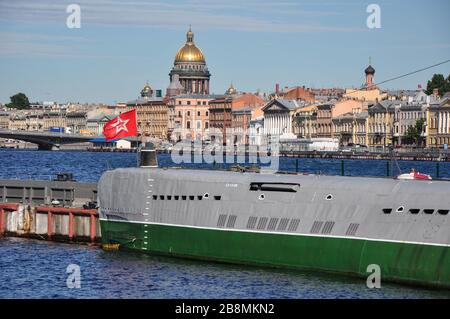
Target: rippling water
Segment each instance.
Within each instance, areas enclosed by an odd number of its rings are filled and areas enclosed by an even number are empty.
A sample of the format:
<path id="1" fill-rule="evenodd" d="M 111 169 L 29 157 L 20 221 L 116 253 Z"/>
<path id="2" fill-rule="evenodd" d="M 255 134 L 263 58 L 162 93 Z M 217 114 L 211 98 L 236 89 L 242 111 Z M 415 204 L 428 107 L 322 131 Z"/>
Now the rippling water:
<path id="1" fill-rule="evenodd" d="M 52 179 L 57 172 L 72 172 L 78 181 L 91 182 L 96 182 L 104 171 L 114 168 L 123 167 L 136 167 L 137 159 L 136 153 L 101 153 L 74 151 L 56 151 L 0 150 L 0 178 L 37 179 Z M 388 160 L 344 160 L 345 174 L 353 176 L 386 176 Z M 307 159 L 299 158 L 298 163 L 298 170 L 302 172 L 335 175 L 341 175 L 341 160 L 335 159 Z M 403 173 L 408 172 L 413 168 L 423 173 L 436 176 L 436 162 L 410 161 L 398 161 L 398 165 Z M 169 154 L 160 154 L 158 158 L 160 166 L 179 166 L 204 169 L 223 168 L 236 164 L 231 163 L 217 164 L 174 164 Z M 295 158 L 280 158 L 279 167 L 281 171 L 295 171 L 297 164 Z M 439 174 L 441 178 L 450 178 L 450 162 L 439 162 Z M 395 176 L 399 173 L 396 163 L 391 163 Z"/>
<path id="2" fill-rule="evenodd" d="M 119 252 L 105 252 L 96 247 L 13 238 L 2 238 L 0 242 L 0 298 L 208 298 L 450 298 L 449 291 L 430 290 L 382 283 L 382 289 L 367 289 L 364 280 L 333 275 L 245 267 L 150 256 L 137 253 Z M 106 169 L 121 167 L 131 167 L 136 165 L 136 154 L 120 153 L 57 152 L 0 150 L 0 178 L 47 179 L 61 171 L 73 172 L 78 181 L 96 182 Z M 346 175 L 382 176 L 386 174 L 386 161 L 370 161 L 349 160 L 345 163 Z M 314 173 L 319 171 L 325 174 L 340 174 L 341 160 L 321 159 L 298 159 L 299 171 Z M 66 283 L 66 269 L 69 264 L 78 264 L 81 270 L 81 289 L 68 289 Z M 436 171 L 436 163 L 424 162 L 399 162 L 401 169 L 407 171 L 412 167 L 434 176 Z M 296 170 L 296 159 L 281 158 L 280 170 Z M 440 176 L 450 178 L 450 163 L 440 163 Z M 160 166 L 173 166 L 169 155 L 159 155 Z M 186 165 L 202 168 L 213 168 L 213 165 L 193 165 Z M 216 168 L 223 167 L 217 163 Z"/>
<path id="3" fill-rule="evenodd" d="M 0 297 L 5 298 L 321 298 L 450 298 L 449 292 L 406 287 L 382 283 L 381 289 L 368 289 L 364 280 L 324 274 L 265 269 L 192 261 L 181 259 L 159 257 L 127 252 L 106 252 L 98 248 L 81 245 L 65 244 L 17 238 L 0 239 Z M 68 289 L 66 283 L 66 269 L 69 264 L 76 264 L 80 266 L 81 278 L 81 288 Z"/>

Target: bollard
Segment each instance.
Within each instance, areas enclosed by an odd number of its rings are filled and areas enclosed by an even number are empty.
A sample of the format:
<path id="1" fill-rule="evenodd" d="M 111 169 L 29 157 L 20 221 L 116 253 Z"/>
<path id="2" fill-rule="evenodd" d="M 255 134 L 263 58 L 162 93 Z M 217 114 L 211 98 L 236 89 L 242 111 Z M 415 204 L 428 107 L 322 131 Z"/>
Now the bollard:
<path id="1" fill-rule="evenodd" d="M 344 176 L 345 174 L 344 160 L 341 160 L 341 176 Z"/>

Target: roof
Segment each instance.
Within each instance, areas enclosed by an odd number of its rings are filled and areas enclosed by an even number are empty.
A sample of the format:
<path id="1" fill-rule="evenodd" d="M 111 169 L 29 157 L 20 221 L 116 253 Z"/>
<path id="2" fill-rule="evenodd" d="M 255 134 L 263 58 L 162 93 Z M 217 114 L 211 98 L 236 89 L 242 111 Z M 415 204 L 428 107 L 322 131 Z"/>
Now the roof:
<path id="1" fill-rule="evenodd" d="M 373 74 L 375 73 L 375 69 L 370 65 L 365 69 L 365 73 L 368 74 Z"/>

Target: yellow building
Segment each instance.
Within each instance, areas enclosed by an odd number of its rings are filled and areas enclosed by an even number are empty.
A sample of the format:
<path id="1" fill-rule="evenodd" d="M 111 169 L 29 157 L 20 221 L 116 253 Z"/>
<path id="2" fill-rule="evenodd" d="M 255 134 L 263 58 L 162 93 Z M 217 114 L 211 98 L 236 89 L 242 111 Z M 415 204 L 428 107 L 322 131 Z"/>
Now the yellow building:
<path id="1" fill-rule="evenodd" d="M 377 103 L 368 109 L 368 115 L 366 127 L 367 136 L 366 141 L 366 145 L 371 146 L 381 146 L 385 147 L 390 145 L 393 143 L 394 125 L 394 117 L 395 113 L 393 101 L 382 101 Z"/>
<path id="2" fill-rule="evenodd" d="M 427 114 L 427 147 L 442 148 L 446 143 L 447 147 L 450 143 L 450 99 L 446 98 L 439 103 L 431 104 L 428 109 Z"/>

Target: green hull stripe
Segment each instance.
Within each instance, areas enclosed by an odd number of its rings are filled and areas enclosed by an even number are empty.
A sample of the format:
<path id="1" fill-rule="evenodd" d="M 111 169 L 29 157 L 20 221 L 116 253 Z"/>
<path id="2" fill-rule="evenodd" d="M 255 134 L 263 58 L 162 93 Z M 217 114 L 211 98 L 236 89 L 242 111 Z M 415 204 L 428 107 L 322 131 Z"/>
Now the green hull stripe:
<path id="1" fill-rule="evenodd" d="M 101 220 L 102 243 L 120 243 L 122 248 L 140 250 L 146 252 L 233 263 L 262 265 L 298 269 L 312 269 L 368 277 L 367 266 L 375 263 L 381 267 L 381 280 L 406 282 L 430 286 L 438 286 L 450 288 L 450 255 L 448 247 L 394 242 L 367 240 L 359 238 L 340 238 L 328 236 L 321 237 L 286 234 L 238 231 L 222 231 L 215 229 L 209 229 L 157 224 L 149 224 Z"/>
<path id="2" fill-rule="evenodd" d="M 450 244 L 431 243 L 423 242 L 405 241 L 385 239 L 369 238 L 365 237 L 351 236 L 338 236 L 334 235 L 314 234 L 294 233 L 275 231 L 255 230 L 242 229 L 222 228 L 218 228 L 198 226 L 192 226 L 172 224 L 162 223 L 147 222 L 133 221 L 127 221 L 115 220 L 112 222 L 118 222 L 131 223 L 153 225 L 157 225 L 173 227 L 179 227 L 210 230 L 219 231 L 226 231 L 249 232 L 261 234 L 273 234 L 293 236 L 319 237 L 322 238 L 324 237 L 341 239 L 358 240 L 376 241 L 398 243 L 405 244 L 426 245 L 435 246 L 450 247 Z M 111 220 L 104 219 L 100 219 L 101 221 L 106 222 L 111 222 Z"/>

